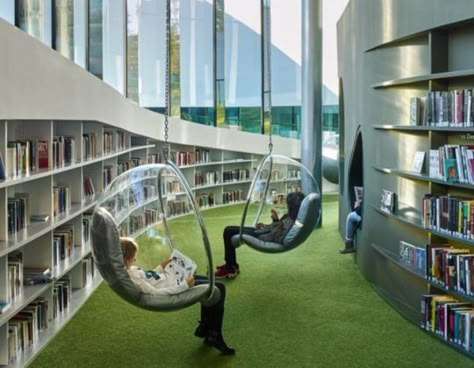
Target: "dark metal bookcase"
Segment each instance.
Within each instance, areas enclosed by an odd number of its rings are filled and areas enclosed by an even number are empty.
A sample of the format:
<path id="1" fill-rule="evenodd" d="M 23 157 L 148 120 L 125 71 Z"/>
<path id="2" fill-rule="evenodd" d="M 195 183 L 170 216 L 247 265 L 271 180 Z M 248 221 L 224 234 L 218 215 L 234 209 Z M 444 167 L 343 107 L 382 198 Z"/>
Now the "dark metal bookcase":
<path id="1" fill-rule="evenodd" d="M 413 126 L 409 124 L 410 98 L 426 96 L 429 91 L 459 90 L 474 87 L 474 9 L 467 1 L 455 0 L 449 3 L 427 0 L 415 1 L 379 2 L 368 0 L 352 0 L 338 23 L 339 72 L 344 90 L 343 113 L 345 158 L 356 157 L 359 137 L 364 137 L 362 164 L 348 159 L 344 164 L 345 188 L 341 188 L 340 215 L 340 230 L 343 235 L 346 216 L 352 206 L 351 187 L 356 182 L 364 182 L 363 225 L 357 235 L 357 248 L 356 259 L 364 276 L 384 299 L 405 317 L 416 324 L 420 324 L 420 306 L 423 293 L 449 293 L 460 300 L 474 302 L 474 298 L 458 293 L 438 289 L 421 274 L 404 265 L 399 259 L 399 241 L 405 241 L 421 247 L 429 243 L 449 243 L 457 247 L 474 248 L 474 241 L 464 240 L 424 228 L 421 219 L 422 198 L 426 194 L 445 194 L 474 199 L 474 185 L 449 183 L 429 177 L 429 150 L 448 144 L 471 144 L 469 133 L 474 133 L 474 128 L 468 128 Z M 396 211 L 390 215 L 380 209 L 380 196 L 383 189 L 395 192 L 398 198 Z M 421 175 L 409 171 L 416 151 L 425 151 L 425 163 Z M 474 358 L 474 354 L 454 345 L 452 346 Z M 357 177 L 362 172 L 362 178 Z"/>

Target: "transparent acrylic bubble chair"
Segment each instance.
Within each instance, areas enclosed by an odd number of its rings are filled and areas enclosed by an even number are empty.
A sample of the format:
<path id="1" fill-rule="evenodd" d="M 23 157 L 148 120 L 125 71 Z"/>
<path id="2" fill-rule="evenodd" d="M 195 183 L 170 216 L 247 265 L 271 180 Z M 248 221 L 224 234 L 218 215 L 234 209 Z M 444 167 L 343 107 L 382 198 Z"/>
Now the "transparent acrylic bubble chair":
<path id="1" fill-rule="evenodd" d="M 318 185 L 308 169 L 295 160 L 282 155 L 268 154 L 264 158 L 257 169 L 250 187 L 241 222 L 240 234 L 236 235 L 232 238 L 232 244 L 236 247 L 245 244 L 258 251 L 269 253 L 279 253 L 291 250 L 302 244 L 308 237 L 319 222 L 321 210 L 321 197 Z M 260 240 L 259 238 L 244 233 L 244 227 L 256 227 L 258 223 L 271 223 L 270 213 L 273 208 L 280 218 L 288 212 L 287 200 L 288 194 L 293 192 L 302 192 L 304 196 L 299 208 L 293 225 L 285 236 L 281 243 Z"/>
<path id="2" fill-rule="evenodd" d="M 146 309 L 161 311 L 170 311 L 180 309 L 198 302 L 206 303 L 213 296 L 218 296 L 218 289 L 214 287 L 214 279 L 211 250 L 206 230 L 194 197 L 186 180 L 177 167 L 171 161 L 164 164 L 154 164 L 139 166 L 119 175 L 104 191 L 94 211 L 91 232 L 93 254 L 95 262 L 103 278 L 117 294 L 130 303 Z M 163 261 L 169 258 L 173 250 L 177 250 L 195 261 L 198 272 L 209 275 L 209 283 L 196 285 L 179 294 L 167 295 L 153 295 L 145 294 L 134 283 L 129 276 L 124 263 L 120 240 L 121 236 L 131 237 L 138 243 L 139 250 L 135 264 L 145 270 L 153 269 Z"/>

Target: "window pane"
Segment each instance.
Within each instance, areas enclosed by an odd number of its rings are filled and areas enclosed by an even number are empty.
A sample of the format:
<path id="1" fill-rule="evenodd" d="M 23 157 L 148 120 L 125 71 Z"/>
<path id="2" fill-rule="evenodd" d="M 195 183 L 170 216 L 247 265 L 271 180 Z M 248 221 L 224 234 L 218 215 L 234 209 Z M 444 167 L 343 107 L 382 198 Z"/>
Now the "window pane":
<path id="1" fill-rule="evenodd" d="M 73 0 L 56 0 L 54 12 L 55 16 L 55 39 L 54 41 L 55 49 L 64 56 L 72 60 L 74 57 L 74 14 L 73 16 L 74 10 Z"/>
<path id="2" fill-rule="evenodd" d="M 164 112 L 165 101 L 166 33 L 166 0 L 127 0 L 127 93 L 128 97 L 138 102 L 142 106 L 157 111 Z"/>
<path id="3" fill-rule="evenodd" d="M 49 46 L 51 46 L 52 24 L 51 13 L 52 15 L 52 5 L 51 0 L 18 0 L 17 4 L 18 18 L 18 27 L 32 36 Z"/>
<path id="4" fill-rule="evenodd" d="M 125 8 L 122 1 L 112 0 L 103 0 L 103 80 L 121 93 L 125 93 L 124 87 L 125 49 Z"/>
<path id="5" fill-rule="evenodd" d="M 181 68 L 181 115 L 183 119 L 192 121 L 207 125 L 214 125 L 214 82 L 213 59 L 213 0 L 181 0 L 180 6 L 181 44 L 181 60 L 180 64 Z"/>
<path id="6" fill-rule="evenodd" d="M 0 18 L 2 18 L 12 24 L 15 24 L 15 0 L 3 0 L 1 1 L 0 2 Z"/>
<path id="7" fill-rule="evenodd" d="M 86 67 L 86 42 L 87 32 L 86 27 L 87 23 L 87 13 L 86 15 L 87 6 L 86 4 L 87 0 L 73 0 L 74 5 L 73 14 L 74 18 L 73 20 L 74 56 L 74 61 L 79 65 L 84 68 Z"/>
<path id="8" fill-rule="evenodd" d="M 103 32 L 102 17 L 102 0 L 89 0 L 89 16 L 88 47 L 89 51 L 88 56 L 88 68 L 90 72 L 102 80 L 103 74 L 103 66 L 102 61 L 103 57 L 102 50 L 103 37 L 102 36 Z"/>
<path id="9" fill-rule="evenodd" d="M 226 95 L 225 99 L 226 111 L 226 126 L 235 127 L 241 130 L 260 133 L 261 129 L 261 33 L 261 21 L 260 0 L 225 0 L 225 85 Z"/>
<path id="10" fill-rule="evenodd" d="M 277 135 L 295 138 L 299 138 L 300 134 L 301 116 L 301 39 L 302 35 L 301 24 L 301 0 L 296 0 L 289 2 L 286 0 L 271 0 L 271 70 L 272 104 L 272 132 Z"/>

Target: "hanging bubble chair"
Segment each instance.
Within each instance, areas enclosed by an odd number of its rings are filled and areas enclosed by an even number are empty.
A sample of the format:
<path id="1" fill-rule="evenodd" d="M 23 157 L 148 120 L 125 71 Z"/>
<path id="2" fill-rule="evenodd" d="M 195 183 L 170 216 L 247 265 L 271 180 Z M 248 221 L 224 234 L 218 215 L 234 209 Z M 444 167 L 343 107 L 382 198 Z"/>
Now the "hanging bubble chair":
<path id="1" fill-rule="evenodd" d="M 131 169 L 117 177 L 104 191 L 95 209 L 91 229 L 92 246 L 95 262 L 103 278 L 118 295 L 132 304 L 151 310 L 168 311 L 180 309 L 201 301 L 210 300 L 214 291 L 214 282 L 211 252 L 208 236 L 200 213 L 188 184 L 179 170 L 172 162 L 164 164 L 150 164 Z M 124 264 L 120 240 L 121 236 L 132 237 L 140 247 L 135 264 L 145 270 L 153 269 L 163 261 L 169 258 L 173 250 L 178 250 L 193 260 L 197 265 L 197 270 L 210 275 L 208 284 L 196 285 L 179 294 L 167 295 L 151 295 L 143 293 L 131 279 Z"/>
<path id="2" fill-rule="evenodd" d="M 294 160 L 285 156 L 270 153 L 266 155 L 258 167 L 250 187 L 241 222 L 240 234 L 234 236 L 231 241 L 235 247 L 245 244 L 254 249 L 265 253 L 279 253 L 291 250 L 303 243 L 308 237 L 319 222 L 321 210 L 321 198 L 319 188 L 314 178 L 306 167 Z M 289 203 L 287 203 L 295 192 L 303 193 L 302 200 L 295 212 L 293 224 L 281 242 L 262 240 L 263 236 L 254 236 L 245 234 L 244 228 L 257 228 L 259 223 L 270 223 L 272 210 L 276 211 L 280 219 L 285 214 L 289 212 Z"/>

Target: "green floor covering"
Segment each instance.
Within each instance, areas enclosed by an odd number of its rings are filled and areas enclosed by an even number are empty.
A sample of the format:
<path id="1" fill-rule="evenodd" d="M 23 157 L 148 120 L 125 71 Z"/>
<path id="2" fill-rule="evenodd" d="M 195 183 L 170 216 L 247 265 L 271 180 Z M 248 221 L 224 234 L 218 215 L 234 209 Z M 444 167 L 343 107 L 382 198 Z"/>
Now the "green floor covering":
<path id="1" fill-rule="evenodd" d="M 238 253 L 242 273 L 237 279 L 227 282 L 228 290 L 224 330 L 227 342 L 238 350 L 234 357 L 221 356 L 217 351 L 202 344 L 193 334 L 199 314 L 199 306 L 190 307 L 183 311 L 163 314 L 141 310 L 122 301 L 106 285 L 101 285 L 90 299 L 29 367 L 47 367 L 198 367 L 278 368 L 283 367 L 450 367 L 461 368 L 474 367 L 474 361 L 424 333 L 418 327 L 404 319 L 380 298 L 362 277 L 351 256 L 337 253 L 343 243 L 337 231 L 337 201 L 324 204 L 323 228 L 315 232 L 306 244 L 288 253 L 276 255 L 262 254 L 247 248 L 240 249 Z M 225 225 L 239 223 L 240 217 L 239 206 L 205 211 L 205 221 L 211 237 L 216 261 L 222 261 L 221 232 Z"/>

